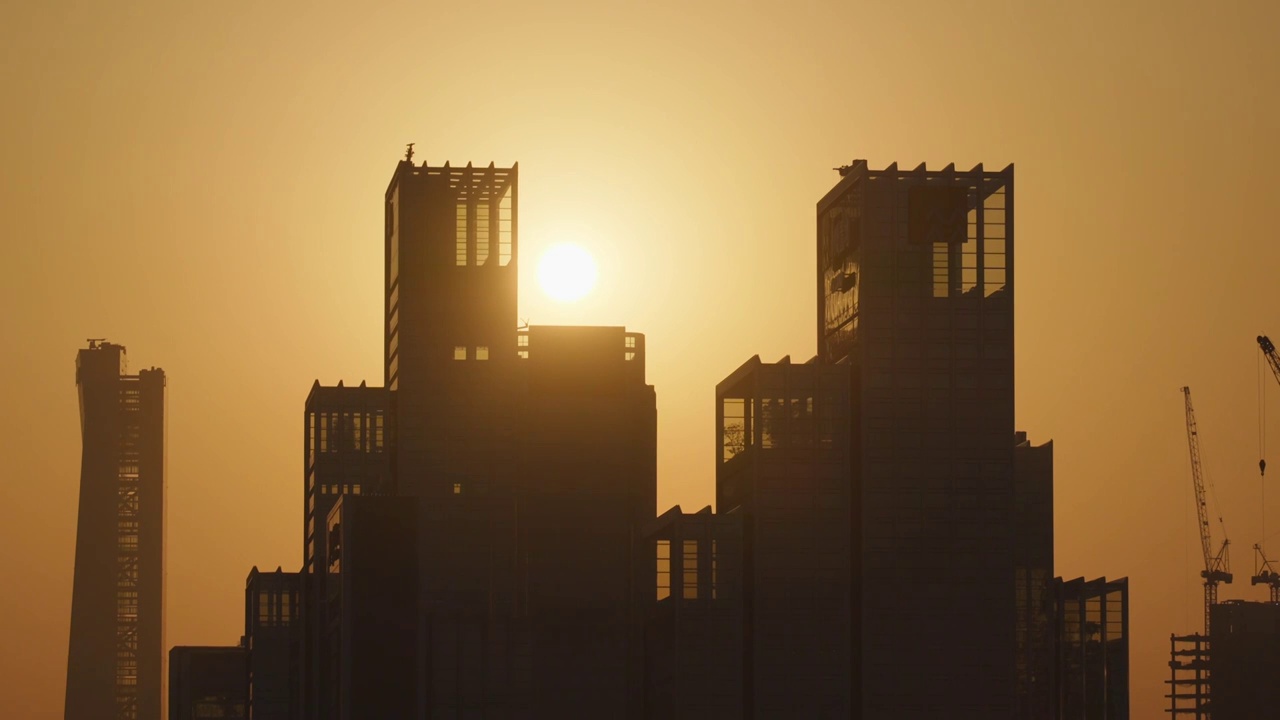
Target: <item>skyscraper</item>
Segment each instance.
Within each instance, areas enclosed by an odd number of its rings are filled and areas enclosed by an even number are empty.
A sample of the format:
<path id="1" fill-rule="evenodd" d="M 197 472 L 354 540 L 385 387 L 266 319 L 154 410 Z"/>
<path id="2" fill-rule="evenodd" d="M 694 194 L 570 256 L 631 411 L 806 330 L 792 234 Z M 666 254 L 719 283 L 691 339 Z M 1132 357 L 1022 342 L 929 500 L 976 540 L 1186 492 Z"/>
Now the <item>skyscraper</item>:
<path id="1" fill-rule="evenodd" d="M 512 366 L 516 363 L 517 237 L 518 168 L 432 166 L 399 162 L 386 194 L 385 349 L 386 386 L 391 392 L 391 412 L 398 439 L 394 460 L 398 494 L 444 498 L 454 493 L 454 483 L 463 483 L 471 494 L 509 491 L 514 478 L 515 448 L 502 439 L 514 423 Z"/>
<path id="2" fill-rule="evenodd" d="M 847 717 L 850 712 L 851 643 L 850 634 L 851 559 L 848 424 L 849 369 L 846 365 L 793 364 L 788 357 L 774 364 L 763 364 L 757 355 L 716 385 L 720 445 L 716 470 L 716 497 L 718 508 L 742 514 L 743 716 L 749 718 L 794 717 Z"/>
<path id="3" fill-rule="evenodd" d="M 654 389 L 645 382 L 644 336 L 621 328 L 517 327 L 518 168 L 432 166 L 399 161 L 385 197 L 385 363 L 389 410 L 391 479 L 397 495 L 418 498 L 417 538 L 421 701 L 426 714 L 514 713 L 541 716 L 574 711 L 610 717 L 624 716 L 639 705 L 642 631 L 634 569 L 639 527 L 652 518 L 656 502 L 656 415 Z M 358 529 L 352 526 L 349 541 L 359 545 Z"/>
<path id="4" fill-rule="evenodd" d="M 82 458 L 65 709 L 66 720 L 160 720 L 164 652 L 165 372 L 154 368 L 127 375 L 125 347 L 94 339 L 78 353 L 76 379 L 79 392 L 82 440 Z"/>
<path id="5" fill-rule="evenodd" d="M 388 395 L 385 388 L 364 385 L 325 387 L 315 382 L 307 398 L 304 412 L 303 567 L 301 582 L 300 635 L 302 639 L 301 698 L 297 701 L 303 716 L 315 720 L 327 720 L 333 704 L 326 701 L 326 680 L 331 660 L 327 640 L 331 619 L 326 616 L 325 588 L 328 563 L 327 556 L 326 519 L 341 496 L 348 495 L 391 495 L 389 447 L 393 432 L 388 421 Z"/>
<path id="6" fill-rule="evenodd" d="M 847 362 L 852 372 L 850 434 L 854 586 L 852 617 L 856 705 L 869 717 L 922 718 L 1012 718 L 1015 705 L 1015 526 L 1013 362 L 1014 216 L 1013 169 L 956 171 L 955 167 L 871 170 L 861 159 L 841 170 L 841 179 L 818 204 L 817 300 L 818 360 L 824 364 Z"/>

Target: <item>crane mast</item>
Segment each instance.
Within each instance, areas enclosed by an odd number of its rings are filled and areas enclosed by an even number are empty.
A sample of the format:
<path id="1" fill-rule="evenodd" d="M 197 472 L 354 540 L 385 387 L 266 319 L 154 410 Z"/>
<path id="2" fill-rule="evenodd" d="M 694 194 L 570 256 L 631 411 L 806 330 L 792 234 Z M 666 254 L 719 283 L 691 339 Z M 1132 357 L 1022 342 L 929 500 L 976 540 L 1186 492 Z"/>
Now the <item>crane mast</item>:
<path id="1" fill-rule="evenodd" d="M 1229 566 L 1229 540 L 1224 538 L 1221 548 L 1214 555 L 1211 535 L 1200 454 L 1198 432 L 1189 387 L 1183 387 L 1182 391 L 1184 395 L 1187 433 L 1191 464 L 1204 566 L 1201 576 L 1204 580 L 1205 596 L 1205 635 L 1210 633 L 1210 609 L 1217 601 L 1217 587 L 1220 582 L 1231 583 L 1233 579 Z"/>

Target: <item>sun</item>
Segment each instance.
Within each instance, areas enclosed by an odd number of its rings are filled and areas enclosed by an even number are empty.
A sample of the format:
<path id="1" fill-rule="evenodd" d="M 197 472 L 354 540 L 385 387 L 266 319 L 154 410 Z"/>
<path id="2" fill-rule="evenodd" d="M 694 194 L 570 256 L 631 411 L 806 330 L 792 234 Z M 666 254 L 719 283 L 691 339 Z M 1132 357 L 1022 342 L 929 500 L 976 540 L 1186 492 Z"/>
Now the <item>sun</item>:
<path id="1" fill-rule="evenodd" d="M 553 299 L 563 302 L 574 302 L 584 297 L 594 288 L 597 278 L 597 269 L 594 259 L 586 250 L 576 244 L 562 243 L 552 246 L 543 254 L 538 267 L 538 278 L 544 292 Z"/>

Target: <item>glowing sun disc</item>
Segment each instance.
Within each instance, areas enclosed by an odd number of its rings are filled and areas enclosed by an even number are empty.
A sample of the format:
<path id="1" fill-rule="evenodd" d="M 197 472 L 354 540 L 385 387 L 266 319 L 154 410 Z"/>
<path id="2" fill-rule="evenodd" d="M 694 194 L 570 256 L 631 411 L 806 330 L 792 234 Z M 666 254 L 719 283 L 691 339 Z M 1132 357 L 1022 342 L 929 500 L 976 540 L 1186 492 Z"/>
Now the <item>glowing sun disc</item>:
<path id="1" fill-rule="evenodd" d="M 581 299 L 593 289 L 597 279 L 597 267 L 592 257 L 585 249 L 573 244 L 563 243 L 551 246 L 543 255 L 538 265 L 538 278 L 543 291 L 553 299 L 563 302 L 571 302 Z"/>

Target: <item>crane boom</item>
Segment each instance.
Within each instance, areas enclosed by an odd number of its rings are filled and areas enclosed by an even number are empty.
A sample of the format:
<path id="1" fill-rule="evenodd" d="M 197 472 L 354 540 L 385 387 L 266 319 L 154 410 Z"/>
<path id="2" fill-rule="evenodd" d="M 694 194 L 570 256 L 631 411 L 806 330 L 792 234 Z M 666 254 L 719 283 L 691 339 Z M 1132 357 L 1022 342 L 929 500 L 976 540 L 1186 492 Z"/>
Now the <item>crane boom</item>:
<path id="1" fill-rule="evenodd" d="M 1232 583 L 1233 577 L 1229 568 L 1229 540 L 1224 538 L 1221 548 L 1215 556 L 1213 549 L 1200 453 L 1200 447 L 1197 426 L 1189 388 L 1184 386 L 1182 390 L 1184 395 L 1187 433 L 1198 518 L 1200 538 L 1204 562 L 1204 569 L 1201 573 L 1205 588 L 1205 633 L 1209 634 L 1210 609 L 1217 602 L 1217 586 L 1219 582 Z"/>
<path id="2" fill-rule="evenodd" d="M 1270 367 L 1278 382 L 1280 382 L 1280 357 L 1277 356 L 1276 348 L 1268 336 L 1261 335 L 1257 337 L 1257 341 Z"/>
<path id="3" fill-rule="evenodd" d="M 1212 569 L 1212 551 L 1211 530 L 1208 515 L 1200 454 L 1198 432 L 1189 387 L 1183 387 L 1185 405 L 1186 425 L 1196 506 L 1198 517 L 1199 531 L 1206 573 Z"/>

